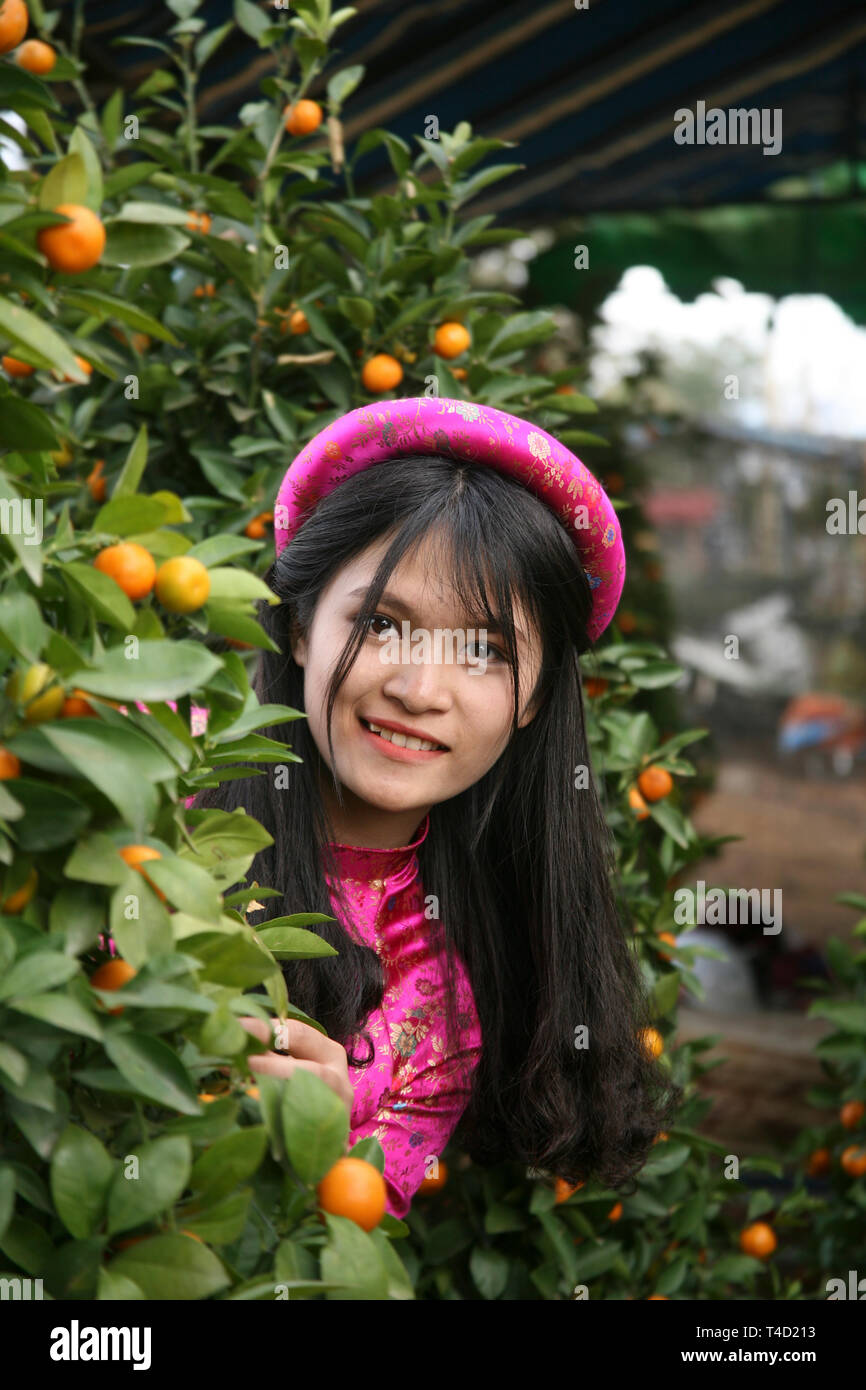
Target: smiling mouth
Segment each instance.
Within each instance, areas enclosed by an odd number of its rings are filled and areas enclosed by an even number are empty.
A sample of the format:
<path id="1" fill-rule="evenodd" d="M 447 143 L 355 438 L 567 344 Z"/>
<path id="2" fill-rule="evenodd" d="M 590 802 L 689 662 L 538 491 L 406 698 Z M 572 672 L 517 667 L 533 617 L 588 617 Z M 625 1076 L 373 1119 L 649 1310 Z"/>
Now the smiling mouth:
<path id="1" fill-rule="evenodd" d="M 415 744 L 429 745 L 432 741 L 428 740 L 412 739 L 408 736 L 391 730 L 380 732 L 381 725 L 374 729 L 367 720 L 359 716 L 359 720 L 367 731 L 398 747 L 406 747 L 415 752 Z M 416 751 L 449 751 L 445 745 L 434 744 L 432 748 L 426 747 Z"/>

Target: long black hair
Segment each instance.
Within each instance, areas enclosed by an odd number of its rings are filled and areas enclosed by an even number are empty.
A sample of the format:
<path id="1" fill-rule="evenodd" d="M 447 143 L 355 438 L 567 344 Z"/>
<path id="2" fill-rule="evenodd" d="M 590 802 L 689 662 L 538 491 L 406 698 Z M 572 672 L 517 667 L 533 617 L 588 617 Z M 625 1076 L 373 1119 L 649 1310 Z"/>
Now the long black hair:
<path id="1" fill-rule="evenodd" d="M 338 690 L 357 656 L 390 575 L 407 552 L 428 541 L 437 546 L 438 574 L 447 574 L 467 614 L 502 631 L 515 685 L 511 741 L 479 782 L 430 810 L 430 831 L 417 852 L 423 890 L 438 899 L 438 918 L 429 923 L 453 987 L 456 949 L 470 977 L 482 1033 L 481 1059 L 467 1083 L 468 1103 L 453 1139 L 479 1164 L 515 1159 L 576 1182 L 593 1176 L 612 1188 L 633 1180 L 658 1133 L 673 1116 L 682 1094 L 640 1044 L 639 1031 L 650 1024 L 644 984 L 614 897 L 615 848 L 592 774 L 577 789 L 574 769 L 590 766 L 578 656 L 590 648 L 591 591 L 576 549 L 554 512 L 525 487 L 493 468 L 436 454 L 393 458 L 352 476 L 319 502 L 264 577 L 282 603 L 261 606 L 261 620 L 280 652 L 261 652 L 253 684 L 258 698 L 304 710 L 304 670 L 292 659 L 292 639 L 309 631 L 320 595 L 341 567 L 384 538 L 390 541 L 330 681 L 326 712 L 331 759 L 331 717 Z M 279 779 L 270 770 L 200 792 L 195 805 L 245 810 L 265 826 L 275 842 L 256 857 L 246 881 L 279 889 L 254 924 L 294 912 L 351 913 L 337 887 L 333 907 L 324 875 L 337 876 L 325 846 L 336 838 L 319 788 L 318 773 L 337 777 L 321 758 L 305 718 L 263 732 L 290 743 L 301 760 Z M 283 963 L 290 998 L 345 1046 L 352 1066 L 370 1060 L 354 1055 L 367 1018 L 383 998 L 384 972 L 375 950 L 353 940 L 339 919 L 315 929 L 340 952 L 335 957 Z M 516 595 L 535 629 L 544 656 L 534 692 L 538 712 L 518 729 L 519 668 L 511 602 Z M 446 1029 L 452 1056 L 463 1056 L 455 988 L 447 988 Z"/>

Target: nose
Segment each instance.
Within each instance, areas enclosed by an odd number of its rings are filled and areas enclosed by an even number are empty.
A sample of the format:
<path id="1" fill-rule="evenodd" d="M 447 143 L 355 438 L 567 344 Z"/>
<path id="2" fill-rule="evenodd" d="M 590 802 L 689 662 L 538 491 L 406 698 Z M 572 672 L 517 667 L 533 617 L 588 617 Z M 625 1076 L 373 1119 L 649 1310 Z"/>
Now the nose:
<path id="1" fill-rule="evenodd" d="M 389 663 L 382 689 L 385 695 L 398 699 L 411 711 L 418 713 L 426 709 L 445 711 L 451 707 L 453 697 L 452 692 L 453 668 L 449 662 L 432 657 L 414 662 L 409 660 Z"/>

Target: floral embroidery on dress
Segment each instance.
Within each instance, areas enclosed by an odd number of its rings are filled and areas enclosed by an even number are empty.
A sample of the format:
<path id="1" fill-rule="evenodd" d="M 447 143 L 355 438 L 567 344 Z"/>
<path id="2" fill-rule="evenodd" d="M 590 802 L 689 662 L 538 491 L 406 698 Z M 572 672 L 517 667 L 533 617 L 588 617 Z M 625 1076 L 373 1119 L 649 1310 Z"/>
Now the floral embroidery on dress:
<path id="1" fill-rule="evenodd" d="M 387 1208 L 394 1216 L 404 1217 L 424 1176 L 427 1156 L 442 1153 L 468 1102 L 472 1075 L 481 1054 L 481 1032 L 472 989 L 463 962 L 458 957 L 457 988 L 459 1040 L 457 1053 L 449 1053 L 446 1042 L 447 972 L 439 938 L 425 914 L 425 893 L 419 877 L 416 851 L 430 828 L 426 817 L 413 844 L 395 849 L 374 849 L 343 845 L 331 846 L 346 899 L 346 909 L 341 909 L 332 886 L 332 910 L 355 939 L 376 949 L 387 977 L 381 1003 L 363 1023 L 374 1049 L 370 1064 L 348 1069 L 354 1093 L 349 1146 L 364 1137 L 375 1136 L 384 1148 Z"/>
<path id="2" fill-rule="evenodd" d="M 551 450 L 550 444 L 547 438 L 541 434 L 535 431 L 530 431 L 527 436 L 527 445 L 531 454 L 536 458 L 544 460 L 550 456 Z"/>
<path id="3" fill-rule="evenodd" d="M 468 421 L 474 421 L 481 418 L 481 411 L 478 405 L 460 400 L 447 399 L 442 401 L 447 412 L 459 414 Z"/>

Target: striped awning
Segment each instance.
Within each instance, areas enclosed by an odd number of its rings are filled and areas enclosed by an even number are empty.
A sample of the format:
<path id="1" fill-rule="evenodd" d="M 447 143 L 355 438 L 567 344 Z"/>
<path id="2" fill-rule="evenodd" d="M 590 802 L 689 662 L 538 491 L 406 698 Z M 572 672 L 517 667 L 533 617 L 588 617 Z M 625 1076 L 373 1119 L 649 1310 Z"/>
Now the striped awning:
<path id="1" fill-rule="evenodd" d="M 435 115 L 446 132 L 467 120 L 476 134 L 514 141 L 517 147 L 494 155 L 525 166 L 476 196 L 471 213 L 494 212 L 512 223 L 589 212 L 706 207 L 723 203 L 762 201 L 774 182 L 850 159 L 866 148 L 866 9 L 862 0 L 617 0 L 520 0 L 356 0 L 356 14 L 337 31 L 338 59 L 306 94 L 324 101 L 326 81 L 338 67 L 363 63 L 366 75 L 343 112 L 347 150 L 368 129 L 384 126 L 417 147 L 428 116 Z M 83 53 L 98 102 L 120 85 L 129 92 L 166 59 L 155 49 L 111 46 L 118 35 L 161 38 L 177 18 L 164 4 L 87 0 Z M 232 125 L 243 103 L 260 98 L 259 81 L 276 71 L 274 55 L 237 30 L 202 69 L 197 112 L 202 123 Z M 369 194 L 393 188 L 393 172 L 380 145 L 358 161 L 354 191 Z M 769 113 L 763 142 L 731 143 L 738 124 L 729 112 L 752 109 Z M 232 16 L 232 0 L 203 0 L 196 14 L 215 29 Z M 685 125 L 682 111 L 696 113 L 695 143 L 677 143 L 674 130 Z M 765 154 L 772 121 L 780 121 L 781 149 Z M 74 0 L 61 0 L 64 32 L 70 26 Z M 709 124 L 726 142 L 711 143 Z M 274 6 L 255 0 L 270 15 Z"/>

